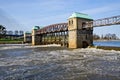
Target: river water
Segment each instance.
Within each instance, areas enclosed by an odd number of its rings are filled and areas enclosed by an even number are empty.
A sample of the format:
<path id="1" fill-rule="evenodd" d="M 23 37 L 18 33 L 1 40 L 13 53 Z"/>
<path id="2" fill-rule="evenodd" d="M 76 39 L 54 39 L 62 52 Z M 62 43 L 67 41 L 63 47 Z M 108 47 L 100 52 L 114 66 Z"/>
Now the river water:
<path id="1" fill-rule="evenodd" d="M 32 47 L 34 46 L 26 45 L 10 45 L 5 44 L 7 45 L 0 45 L 0 80 L 120 80 L 120 51 L 116 51 L 112 50 L 111 51 L 99 49 L 92 48 L 80 49 L 72 49 L 62 48 L 56 45 L 47 47 L 47 48 L 43 46 L 42 47 L 38 46 Z"/>
<path id="2" fill-rule="evenodd" d="M 94 41 L 94 45 L 99 46 L 109 46 L 120 47 L 120 41 Z"/>

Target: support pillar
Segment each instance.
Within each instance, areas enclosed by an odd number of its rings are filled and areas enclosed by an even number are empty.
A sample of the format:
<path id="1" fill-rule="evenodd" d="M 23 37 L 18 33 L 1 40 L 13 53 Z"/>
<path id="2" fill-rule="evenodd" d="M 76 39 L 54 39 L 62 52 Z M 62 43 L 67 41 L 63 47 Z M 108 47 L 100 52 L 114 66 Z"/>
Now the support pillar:
<path id="1" fill-rule="evenodd" d="M 24 43 L 31 43 L 32 42 L 31 37 L 31 32 L 25 32 L 24 35 Z"/>
<path id="2" fill-rule="evenodd" d="M 27 37 L 26 33 L 24 33 L 24 42 L 28 41 L 27 40 L 26 37 Z"/>
<path id="3" fill-rule="evenodd" d="M 42 42 L 42 37 L 41 36 L 36 34 L 36 32 L 39 28 L 40 27 L 36 26 L 32 29 L 32 45 L 40 45 L 41 40 Z"/>

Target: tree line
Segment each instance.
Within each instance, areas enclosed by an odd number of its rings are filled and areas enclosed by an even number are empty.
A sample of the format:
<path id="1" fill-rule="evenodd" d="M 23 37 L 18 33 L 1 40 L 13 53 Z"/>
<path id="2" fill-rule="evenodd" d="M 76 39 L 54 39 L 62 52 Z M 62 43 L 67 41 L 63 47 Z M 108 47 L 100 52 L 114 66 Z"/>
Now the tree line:
<path id="1" fill-rule="evenodd" d="M 100 36 L 96 34 L 93 35 L 93 39 L 96 40 L 119 40 L 119 37 L 115 34 L 107 33 L 109 34 L 102 35 Z"/>
<path id="2" fill-rule="evenodd" d="M 7 31 L 6 29 L 7 28 L 2 25 L 0 25 L 0 38 L 4 38 L 9 35 L 23 35 L 24 33 L 24 31 L 20 30 L 11 31 Z"/>
<path id="3" fill-rule="evenodd" d="M 21 31 L 16 30 L 14 31 L 6 31 L 6 35 L 23 35 L 24 33 L 24 31 L 20 30 Z"/>

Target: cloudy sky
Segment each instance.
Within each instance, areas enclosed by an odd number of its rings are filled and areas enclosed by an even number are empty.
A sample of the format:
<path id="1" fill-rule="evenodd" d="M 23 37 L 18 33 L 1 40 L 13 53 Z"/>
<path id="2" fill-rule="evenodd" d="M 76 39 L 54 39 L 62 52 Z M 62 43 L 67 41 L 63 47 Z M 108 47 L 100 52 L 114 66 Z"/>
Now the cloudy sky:
<path id="1" fill-rule="evenodd" d="M 40 26 L 44 26 L 56 23 L 67 22 L 68 17 L 74 12 L 77 12 L 89 14 L 94 20 L 102 18 L 109 17 L 113 16 L 120 15 L 120 0 L 84 0 L 0 0 L 0 24 L 6 26 L 8 30 L 18 30 L 31 31 L 32 27 L 36 25 Z M 114 26 L 108 26 L 96 28 L 94 28 L 94 33 L 98 34 L 115 33 L 120 37 L 120 25 Z"/>

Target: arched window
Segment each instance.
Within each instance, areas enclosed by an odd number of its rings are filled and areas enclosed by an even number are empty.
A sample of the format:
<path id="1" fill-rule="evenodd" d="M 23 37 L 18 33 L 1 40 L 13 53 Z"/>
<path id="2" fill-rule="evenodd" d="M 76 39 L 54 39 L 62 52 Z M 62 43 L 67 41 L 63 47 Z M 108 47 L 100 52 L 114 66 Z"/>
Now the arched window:
<path id="1" fill-rule="evenodd" d="M 82 24 L 82 28 L 86 28 L 86 23 L 84 21 Z"/>
<path id="2" fill-rule="evenodd" d="M 69 26 L 71 24 L 69 20 Z"/>
<path id="3" fill-rule="evenodd" d="M 73 20 L 70 20 L 69 23 L 69 25 L 73 25 Z"/>
<path id="4" fill-rule="evenodd" d="M 71 24 L 73 24 L 73 20 L 71 20 Z"/>

